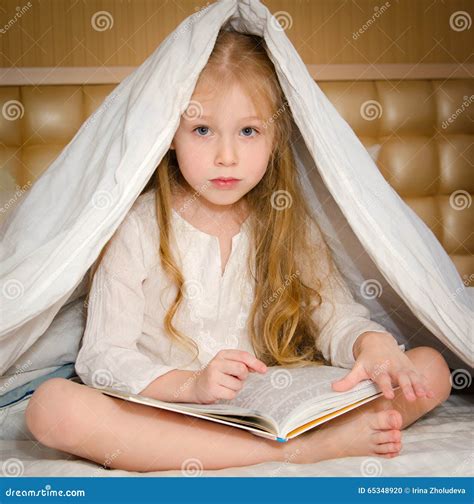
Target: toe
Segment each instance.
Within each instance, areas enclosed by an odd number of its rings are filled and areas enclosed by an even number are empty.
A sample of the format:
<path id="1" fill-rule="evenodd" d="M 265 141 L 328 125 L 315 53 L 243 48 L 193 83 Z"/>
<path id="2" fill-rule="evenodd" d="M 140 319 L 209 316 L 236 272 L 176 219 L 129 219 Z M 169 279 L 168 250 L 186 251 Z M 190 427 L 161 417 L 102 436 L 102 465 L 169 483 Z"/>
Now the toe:
<path id="1" fill-rule="evenodd" d="M 383 443 L 385 444 L 380 444 L 375 447 L 375 453 L 380 454 L 386 454 L 394 452 L 399 452 L 401 448 L 401 444 L 399 443 Z"/>
<path id="2" fill-rule="evenodd" d="M 403 418 L 400 412 L 396 410 L 391 410 L 390 417 L 390 421 L 393 429 L 401 430 L 403 422 Z"/>
<path id="3" fill-rule="evenodd" d="M 392 442 L 401 442 L 401 432 L 398 430 L 381 430 L 383 431 L 378 431 L 373 434 L 373 441 L 377 444 L 387 443 Z"/>
<path id="4" fill-rule="evenodd" d="M 398 411 L 394 409 L 387 410 L 378 412 L 375 418 L 375 425 L 373 425 L 374 429 L 385 430 L 393 430 L 391 429 L 400 430 L 401 428 L 403 419 L 401 415 Z"/>
<path id="5" fill-rule="evenodd" d="M 380 457 L 387 458 L 393 458 L 400 455 L 399 454 L 398 452 L 392 452 L 394 453 L 380 454 L 379 455 Z"/>

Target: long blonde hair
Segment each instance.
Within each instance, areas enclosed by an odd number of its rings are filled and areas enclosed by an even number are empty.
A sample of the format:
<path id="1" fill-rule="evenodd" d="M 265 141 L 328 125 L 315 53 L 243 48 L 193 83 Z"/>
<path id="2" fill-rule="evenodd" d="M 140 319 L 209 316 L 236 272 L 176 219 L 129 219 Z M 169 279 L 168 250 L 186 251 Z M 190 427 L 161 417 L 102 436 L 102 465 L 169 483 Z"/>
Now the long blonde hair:
<path id="1" fill-rule="evenodd" d="M 316 226 L 303 196 L 291 147 L 293 120 L 289 105 L 286 101 L 273 65 L 266 52 L 264 40 L 260 37 L 221 29 L 217 37 L 214 49 L 199 78 L 203 82 L 216 84 L 214 91 L 220 93 L 237 83 L 251 96 L 260 117 L 267 117 L 266 125 L 273 131 L 273 145 L 266 173 L 258 184 L 244 196 L 252 219 L 248 268 L 255 286 L 255 298 L 246 324 L 256 356 L 268 365 L 298 366 L 328 364 L 317 346 L 319 330 L 312 318 L 312 312 L 323 302 L 319 291 L 321 279 L 312 274 L 317 260 L 332 265 L 325 242 L 320 247 L 310 242 L 307 223 Z M 170 246 L 170 223 L 174 190 L 182 185 L 183 181 L 174 150 L 169 149 L 141 194 L 154 189 L 160 244 L 158 252 L 163 270 L 177 287 L 177 294 L 164 318 L 164 328 L 171 339 L 190 350 L 195 350 L 192 362 L 200 355 L 196 341 L 174 328 L 173 319 L 183 299 L 183 286 L 185 279 L 177 265 Z M 96 270 L 105 251 L 105 246 L 89 275 L 89 290 Z M 251 272 L 252 253 L 255 259 L 255 271 Z"/>

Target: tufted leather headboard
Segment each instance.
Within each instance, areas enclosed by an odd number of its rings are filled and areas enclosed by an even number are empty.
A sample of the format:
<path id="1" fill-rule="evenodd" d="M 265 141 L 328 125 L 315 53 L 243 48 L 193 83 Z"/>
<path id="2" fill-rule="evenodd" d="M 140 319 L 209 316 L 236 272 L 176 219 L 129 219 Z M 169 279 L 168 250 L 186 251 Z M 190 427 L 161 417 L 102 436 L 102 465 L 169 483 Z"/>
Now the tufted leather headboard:
<path id="1" fill-rule="evenodd" d="M 466 285 L 474 285 L 474 206 L 472 202 L 474 191 L 474 79 L 458 79 L 444 80 L 424 79 L 400 81 L 401 80 L 348 80 L 318 82 L 321 88 L 371 153 L 384 177 L 405 201 L 428 225 L 451 257 Z M 115 87 L 116 83 L 92 85 L 36 85 L 0 86 L 0 103 L 3 111 L 0 117 L 0 220 L 7 214 L 73 137 L 81 125 Z"/>

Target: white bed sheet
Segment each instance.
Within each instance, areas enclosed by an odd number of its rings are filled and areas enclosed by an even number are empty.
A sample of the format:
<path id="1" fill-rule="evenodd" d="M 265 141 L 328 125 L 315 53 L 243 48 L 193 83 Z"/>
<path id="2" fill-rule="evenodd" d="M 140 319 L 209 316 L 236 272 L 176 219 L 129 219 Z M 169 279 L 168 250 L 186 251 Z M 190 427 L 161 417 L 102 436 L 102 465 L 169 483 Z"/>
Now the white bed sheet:
<path id="1" fill-rule="evenodd" d="M 425 476 L 462 477 L 474 475 L 473 437 L 474 429 L 473 409 L 474 403 L 474 395 L 456 394 L 403 431 L 402 438 L 402 449 L 399 456 L 392 459 L 385 459 L 381 457 L 349 457 L 324 461 L 313 464 L 300 464 L 272 462 L 243 467 L 235 467 L 218 470 L 204 470 L 198 474 L 202 476 L 247 477 L 310 476 L 344 476 L 353 477 L 390 476 Z M 28 399 L 4 410 L 0 422 L 4 428 L 2 437 L 14 436 L 18 439 L 0 439 L 0 449 L 3 471 L 2 476 L 42 477 L 47 476 L 63 477 L 184 476 L 182 470 L 159 471 L 144 473 L 104 468 L 100 465 L 57 450 L 50 449 L 33 440 L 24 422 L 24 413 Z"/>

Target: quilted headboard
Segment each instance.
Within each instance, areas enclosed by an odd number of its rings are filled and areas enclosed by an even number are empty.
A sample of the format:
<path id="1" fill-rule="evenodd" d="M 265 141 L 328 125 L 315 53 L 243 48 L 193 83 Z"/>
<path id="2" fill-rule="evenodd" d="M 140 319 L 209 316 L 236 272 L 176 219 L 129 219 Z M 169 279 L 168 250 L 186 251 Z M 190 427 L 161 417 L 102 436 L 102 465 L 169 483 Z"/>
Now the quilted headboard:
<path id="1" fill-rule="evenodd" d="M 474 285 L 474 206 L 472 202 L 474 191 L 473 159 L 474 155 L 474 79 L 433 80 L 425 79 L 402 81 L 398 80 L 347 80 L 318 82 L 321 88 L 355 132 L 374 158 L 382 174 L 403 199 L 428 225 L 451 257 L 466 285 Z M 118 84 L 91 85 L 36 85 L 0 86 L 0 102 L 2 110 L 0 118 L 0 220 L 9 212 L 73 137 L 81 125 Z"/>

